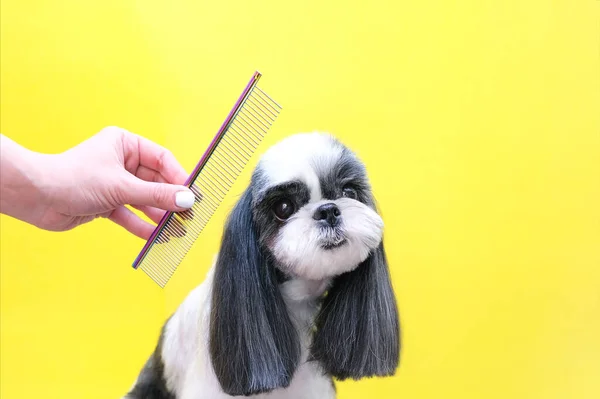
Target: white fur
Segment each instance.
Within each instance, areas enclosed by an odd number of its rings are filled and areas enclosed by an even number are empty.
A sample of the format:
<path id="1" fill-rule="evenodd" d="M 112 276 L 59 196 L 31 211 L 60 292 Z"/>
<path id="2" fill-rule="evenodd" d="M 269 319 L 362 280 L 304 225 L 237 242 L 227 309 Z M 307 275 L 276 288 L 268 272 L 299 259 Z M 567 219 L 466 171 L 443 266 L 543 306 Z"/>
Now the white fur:
<path id="1" fill-rule="evenodd" d="M 317 168 L 327 170 L 340 158 L 342 151 L 341 147 L 332 145 L 334 139 L 330 135 L 316 132 L 295 135 L 287 137 L 269 148 L 261 158 L 260 166 L 266 173 L 271 187 L 292 180 L 299 180 L 307 184 L 311 191 L 311 201 L 318 201 L 322 196 L 318 177 L 315 170 Z"/>
<path id="2" fill-rule="evenodd" d="M 293 135 L 272 146 L 261 158 L 260 166 L 269 180 L 269 186 L 274 186 L 288 181 L 299 180 L 307 184 L 311 193 L 309 203 L 295 213 L 281 229 L 271 249 L 276 258 L 287 271 L 295 275 L 313 279 L 321 279 L 352 270 L 365 260 L 371 250 L 379 245 L 383 227 L 383 221 L 377 213 L 360 202 L 344 198 L 333 201 L 323 201 L 317 170 L 330 170 L 342 156 L 342 147 L 334 144 L 334 138 L 328 134 L 316 132 Z M 312 216 L 317 207 L 327 202 L 333 202 L 341 209 L 343 222 L 342 230 L 348 243 L 338 248 L 327 250 L 321 248 L 322 240 L 321 231 Z"/>
<path id="3" fill-rule="evenodd" d="M 176 393 L 177 399 L 223 399 L 232 397 L 223 393 L 211 365 L 208 348 L 208 332 L 210 309 L 210 299 L 213 281 L 214 264 L 203 283 L 191 291 L 169 321 L 165 332 L 162 352 L 168 388 Z M 292 320 L 300 334 L 302 349 L 301 362 L 289 387 L 285 389 L 278 389 L 266 394 L 258 395 L 251 397 L 258 399 L 335 399 L 335 392 L 329 379 L 322 375 L 315 364 L 306 362 L 310 340 L 310 327 L 316 312 L 313 300 L 327 289 L 328 281 L 292 280 L 282 285 L 282 293 Z"/>
<path id="4" fill-rule="evenodd" d="M 291 217 L 281 229 L 271 249 L 275 257 L 286 270 L 295 275 L 311 279 L 321 279 L 343 273 L 352 270 L 368 257 L 371 250 L 379 245 L 382 236 L 383 222 L 380 216 L 370 208 L 359 202 L 348 198 L 343 198 L 333 201 L 321 201 L 307 204 Z M 312 216 L 314 212 L 321 204 L 334 202 L 341 211 L 342 219 L 341 231 L 348 242 L 340 247 L 329 249 L 321 248 L 323 238 L 321 232 Z"/>

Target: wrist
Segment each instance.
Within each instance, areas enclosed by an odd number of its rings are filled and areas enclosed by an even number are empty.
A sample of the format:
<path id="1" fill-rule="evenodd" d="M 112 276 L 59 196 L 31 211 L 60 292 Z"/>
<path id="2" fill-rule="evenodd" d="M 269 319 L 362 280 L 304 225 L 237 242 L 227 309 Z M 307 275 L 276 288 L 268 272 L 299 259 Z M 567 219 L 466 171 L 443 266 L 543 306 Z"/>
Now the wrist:
<path id="1" fill-rule="evenodd" d="M 52 155 L 40 154 L 25 148 L 4 136 L 0 135 L 1 166 L 0 171 L 0 212 L 31 224 L 38 225 L 42 219 L 49 205 L 51 191 L 47 171 L 47 166 Z"/>

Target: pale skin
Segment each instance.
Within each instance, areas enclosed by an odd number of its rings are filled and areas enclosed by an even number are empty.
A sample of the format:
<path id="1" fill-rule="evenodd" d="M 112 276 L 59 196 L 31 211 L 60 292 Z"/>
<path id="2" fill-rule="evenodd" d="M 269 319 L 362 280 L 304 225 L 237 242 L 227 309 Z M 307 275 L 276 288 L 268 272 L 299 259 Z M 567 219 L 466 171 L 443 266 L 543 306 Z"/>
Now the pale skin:
<path id="1" fill-rule="evenodd" d="M 43 229 L 53 231 L 65 231 L 100 217 L 109 219 L 140 238 L 148 239 L 156 226 L 139 217 L 126 206 L 130 206 L 143 212 L 151 220 L 157 223 L 167 210 L 178 212 L 191 208 L 194 201 L 194 194 L 184 185 L 188 175 L 170 151 L 141 136 L 117 127 L 108 127 L 67 151 L 57 154 L 43 154 L 29 150 L 4 135 L 0 135 L 0 213 L 7 215 Z"/>

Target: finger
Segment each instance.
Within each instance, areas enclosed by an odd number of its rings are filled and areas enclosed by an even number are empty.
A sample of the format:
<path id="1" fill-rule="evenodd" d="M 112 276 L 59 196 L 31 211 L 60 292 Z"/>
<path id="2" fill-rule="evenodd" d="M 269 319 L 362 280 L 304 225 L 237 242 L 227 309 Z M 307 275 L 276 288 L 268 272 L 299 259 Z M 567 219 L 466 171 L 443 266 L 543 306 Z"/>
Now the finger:
<path id="1" fill-rule="evenodd" d="M 126 183 L 119 186 L 119 195 L 122 203 L 134 206 L 147 206 L 170 211 L 180 212 L 188 209 L 192 207 L 195 201 L 194 193 L 188 188 L 184 186 L 173 185 L 164 183 L 148 182 L 138 179 L 132 176 Z"/>
<path id="2" fill-rule="evenodd" d="M 137 209 L 142 212 L 149 218 L 154 222 L 158 224 L 162 219 L 166 212 L 163 210 L 156 208 L 148 206 L 144 206 L 132 205 L 135 209 Z M 183 212 L 187 212 L 189 211 L 185 211 Z"/>
<path id="3" fill-rule="evenodd" d="M 140 166 L 141 165 L 156 171 L 162 175 L 167 182 L 174 184 L 184 184 L 189 176 L 185 170 L 170 151 L 146 138 L 138 135 L 132 134 L 137 140 L 137 145 L 132 148 L 137 148 Z"/>
<path id="4" fill-rule="evenodd" d="M 131 233 L 143 239 L 148 239 L 154 231 L 155 226 L 141 219 L 130 210 L 124 206 L 120 206 L 113 211 L 108 217 L 113 222 L 123 227 Z"/>
<path id="5" fill-rule="evenodd" d="M 132 205 L 132 207 L 142 212 L 155 223 L 159 224 L 166 212 L 163 210 L 157 208 L 146 206 Z M 177 215 L 183 220 L 189 220 L 193 219 L 194 215 L 193 209 L 189 209 L 182 211 L 178 212 Z"/>
<path id="6" fill-rule="evenodd" d="M 151 182 L 168 183 L 164 176 L 161 175 L 158 171 L 148 168 L 144 166 L 140 165 L 135 172 L 135 176 L 143 180 Z"/>

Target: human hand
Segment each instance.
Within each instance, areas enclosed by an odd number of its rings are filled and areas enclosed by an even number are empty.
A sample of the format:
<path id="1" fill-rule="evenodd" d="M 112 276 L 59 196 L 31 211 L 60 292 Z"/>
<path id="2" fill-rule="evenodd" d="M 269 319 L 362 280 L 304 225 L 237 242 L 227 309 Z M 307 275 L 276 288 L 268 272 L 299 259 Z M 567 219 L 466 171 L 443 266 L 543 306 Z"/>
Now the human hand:
<path id="1" fill-rule="evenodd" d="M 192 207 L 196 197 L 184 184 L 188 176 L 185 171 L 169 151 L 147 139 L 116 127 L 109 127 L 76 146 L 63 153 L 50 155 L 27 152 L 19 160 L 19 168 L 34 185 L 18 194 L 25 209 L 19 209 L 19 204 L 7 205 L 3 197 L 3 207 L 14 212 L 5 212 L 44 229 L 55 231 L 68 230 L 99 217 L 105 217 L 122 226 L 130 232 L 144 239 L 148 239 L 155 227 L 139 217 L 125 206 L 130 205 L 146 214 L 153 222 L 158 222 L 167 210 L 183 211 Z"/>

